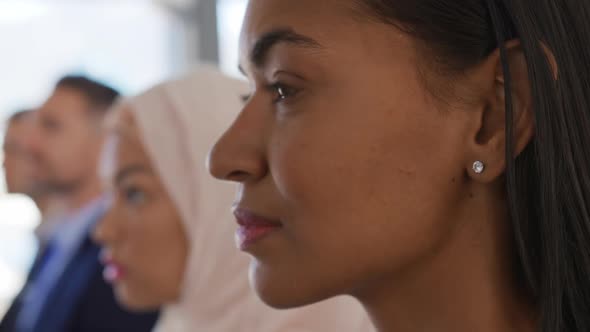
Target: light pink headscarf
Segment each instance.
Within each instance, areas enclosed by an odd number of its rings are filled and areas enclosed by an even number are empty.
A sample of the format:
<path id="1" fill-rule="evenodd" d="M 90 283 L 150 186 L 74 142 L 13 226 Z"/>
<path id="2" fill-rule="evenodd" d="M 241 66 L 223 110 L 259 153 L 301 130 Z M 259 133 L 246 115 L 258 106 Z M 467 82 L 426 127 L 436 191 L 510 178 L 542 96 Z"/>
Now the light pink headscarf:
<path id="1" fill-rule="evenodd" d="M 365 332 L 371 330 L 367 317 L 360 305 L 351 299 L 342 297 L 304 308 L 285 311 L 279 311 L 266 307 L 250 289 L 247 276 L 249 258 L 234 247 L 233 236 L 236 226 L 230 211 L 235 187 L 212 179 L 206 168 L 206 157 L 214 142 L 231 123 L 241 108 L 240 96 L 248 91 L 246 83 L 226 77 L 211 67 L 203 66 L 186 77 L 160 85 L 137 97 L 128 100 L 139 128 L 143 143 L 170 196 L 177 206 L 190 242 L 190 255 L 186 269 L 182 297 L 177 303 L 166 306 L 156 331 L 171 332 L 255 332 Z"/>

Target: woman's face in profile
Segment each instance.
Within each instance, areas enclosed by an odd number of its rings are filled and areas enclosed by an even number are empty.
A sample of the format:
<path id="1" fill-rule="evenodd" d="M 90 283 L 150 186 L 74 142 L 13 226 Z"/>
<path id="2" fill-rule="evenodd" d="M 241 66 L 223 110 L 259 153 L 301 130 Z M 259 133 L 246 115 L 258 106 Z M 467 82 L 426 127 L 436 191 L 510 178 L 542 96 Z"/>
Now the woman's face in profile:
<path id="1" fill-rule="evenodd" d="M 140 139 L 140 135 L 129 110 L 125 110 L 118 120 L 116 132 L 111 136 L 104 154 L 104 176 L 113 194 L 112 206 L 104 219 L 99 224 L 95 232 L 95 237 L 104 247 L 102 258 L 105 265 L 105 278 L 113 283 L 118 299 L 127 307 L 140 310 L 155 308 L 178 299 L 188 253 L 188 243 L 180 217 L 152 164 Z"/>
<path id="2" fill-rule="evenodd" d="M 390 26 L 360 16 L 352 1 L 326 0 L 250 0 L 241 36 L 240 65 L 252 85 L 252 94 L 232 126 L 213 148 L 209 169 L 218 178 L 241 182 L 235 211 L 241 224 L 237 236 L 238 246 L 253 256 L 250 274 L 252 285 L 263 300 L 274 307 L 290 307 L 306 304 L 344 293 L 362 296 L 374 296 L 379 282 L 405 279 L 443 248 L 456 225 L 453 217 L 470 213 L 461 209 L 471 197 L 466 189 L 466 167 L 469 163 L 462 148 L 470 125 L 463 115 L 466 111 L 441 109 L 441 103 L 429 90 L 419 66 L 421 58 L 412 38 Z"/>

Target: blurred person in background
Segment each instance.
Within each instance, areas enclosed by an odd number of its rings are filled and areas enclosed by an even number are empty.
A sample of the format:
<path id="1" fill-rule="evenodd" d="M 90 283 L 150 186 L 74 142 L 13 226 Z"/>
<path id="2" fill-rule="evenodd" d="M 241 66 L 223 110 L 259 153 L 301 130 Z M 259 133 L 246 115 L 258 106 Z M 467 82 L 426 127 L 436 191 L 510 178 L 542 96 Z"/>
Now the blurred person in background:
<path id="1" fill-rule="evenodd" d="M 32 184 L 33 166 L 30 154 L 26 151 L 25 144 L 26 146 L 27 137 L 30 133 L 33 120 L 33 110 L 23 110 L 15 113 L 8 119 L 5 134 L 3 147 L 4 159 L 3 164 L 5 171 L 7 192 L 13 194 L 23 194 L 28 195 L 32 192 L 33 182 Z M 37 197 L 31 197 L 36 202 Z M 42 202 L 39 202 L 42 208 Z"/>
<path id="2" fill-rule="evenodd" d="M 21 332 L 150 331 L 157 318 L 157 313 L 134 314 L 121 309 L 116 303 L 112 289 L 103 279 L 98 257 L 99 248 L 89 237 L 96 222 L 101 219 L 106 209 L 108 198 L 103 195 L 97 169 L 97 163 L 103 141 L 102 123 L 107 111 L 119 95 L 114 89 L 87 78 L 78 76 L 68 76 L 60 80 L 48 100 L 35 112 L 35 126 L 26 143 L 26 148 L 31 154 L 34 161 L 33 177 L 35 182 L 61 196 L 66 208 L 64 216 L 32 270 L 23 290 L 17 298 L 0 324 L 0 332 Z"/>
<path id="3" fill-rule="evenodd" d="M 34 110 L 23 110 L 15 113 L 8 119 L 3 147 L 4 156 L 3 167 L 4 165 L 7 194 L 22 194 L 27 196 L 33 200 L 40 212 L 41 216 L 40 225 L 35 229 L 35 234 L 39 243 L 39 249 L 44 248 L 48 240 L 60 219 L 59 216 L 62 209 L 62 204 L 60 204 L 59 195 L 57 195 L 38 183 L 34 179 L 34 163 L 31 152 L 27 148 L 27 143 L 28 139 L 34 130 L 35 120 L 35 115 Z"/>
<path id="4" fill-rule="evenodd" d="M 105 276 L 114 284 L 119 300 L 133 310 L 145 310 L 165 304 L 157 332 L 192 332 L 196 331 L 227 332 L 345 332 L 349 331 L 368 332 L 370 324 L 360 305 L 349 298 L 340 298 L 305 308 L 288 311 L 271 309 L 258 300 L 248 284 L 248 259 L 236 250 L 232 240 L 235 228 L 229 207 L 234 196 L 234 186 L 217 182 L 209 176 L 206 167 L 206 157 L 211 145 L 233 118 L 241 106 L 240 96 L 248 90 L 247 84 L 225 77 L 213 68 L 203 67 L 186 77 L 160 85 L 137 97 L 127 100 L 115 110 L 104 155 L 103 172 L 106 182 L 111 184 L 114 199 L 112 208 L 96 228 L 95 237 L 104 244 Z M 283 287 L 297 287 L 293 282 Z"/>

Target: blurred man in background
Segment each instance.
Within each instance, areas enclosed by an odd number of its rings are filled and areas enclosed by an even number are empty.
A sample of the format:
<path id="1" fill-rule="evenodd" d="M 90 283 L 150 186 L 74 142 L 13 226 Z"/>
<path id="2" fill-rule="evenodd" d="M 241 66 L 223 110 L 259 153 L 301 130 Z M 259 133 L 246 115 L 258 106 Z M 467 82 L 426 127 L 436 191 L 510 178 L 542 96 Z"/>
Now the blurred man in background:
<path id="1" fill-rule="evenodd" d="M 31 193 L 33 185 L 32 179 L 33 173 L 33 166 L 30 155 L 25 148 L 27 137 L 31 131 L 33 123 L 33 110 L 25 110 L 14 113 L 9 119 L 6 127 L 6 131 L 3 148 L 4 156 L 4 164 L 6 180 L 6 184 L 8 193 L 16 193 L 28 195 Z"/>
<path id="2" fill-rule="evenodd" d="M 33 181 L 59 195 L 65 205 L 67 213 L 62 219 L 46 247 L 33 267 L 25 286 L 0 324 L 0 332 L 67 332 L 132 331 L 136 332 L 151 331 L 157 317 L 157 313 L 133 314 L 125 311 L 117 305 L 112 290 L 103 279 L 99 259 L 99 247 L 91 241 L 90 234 L 95 224 L 105 214 L 108 199 L 103 195 L 98 170 L 99 158 L 104 138 L 102 124 L 108 110 L 119 96 L 114 89 L 84 77 L 68 76 L 58 82 L 51 96 L 35 113 L 35 126 L 25 145 L 34 160 Z"/>
<path id="3" fill-rule="evenodd" d="M 6 128 L 3 147 L 4 157 L 3 165 L 5 171 L 6 189 L 9 194 L 22 194 L 27 196 L 33 200 L 40 212 L 41 218 L 39 225 L 35 231 L 39 244 L 39 248 L 44 248 L 59 220 L 60 211 L 62 210 L 58 195 L 34 180 L 34 163 L 31 152 L 27 147 L 27 142 L 30 136 L 34 133 L 35 125 L 34 110 L 25 110 L 14 113 L 8 120 Z"/>

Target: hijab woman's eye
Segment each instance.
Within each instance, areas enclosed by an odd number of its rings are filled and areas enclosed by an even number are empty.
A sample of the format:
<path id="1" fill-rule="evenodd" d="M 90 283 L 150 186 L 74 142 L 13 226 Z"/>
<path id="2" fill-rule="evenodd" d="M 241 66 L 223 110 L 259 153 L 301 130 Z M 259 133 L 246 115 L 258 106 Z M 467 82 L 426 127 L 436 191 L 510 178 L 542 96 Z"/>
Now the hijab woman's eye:
<path id="1" fill-rule="evenodd" d="M 137 206 L 141 205 L 141 204 L 145 203 L 147 197 L 146 193 L 142 190 L 135 186 L 128 186 L 130 187 L 123 188 L 123 194 L 125 201 L 128 205 Z"/>

